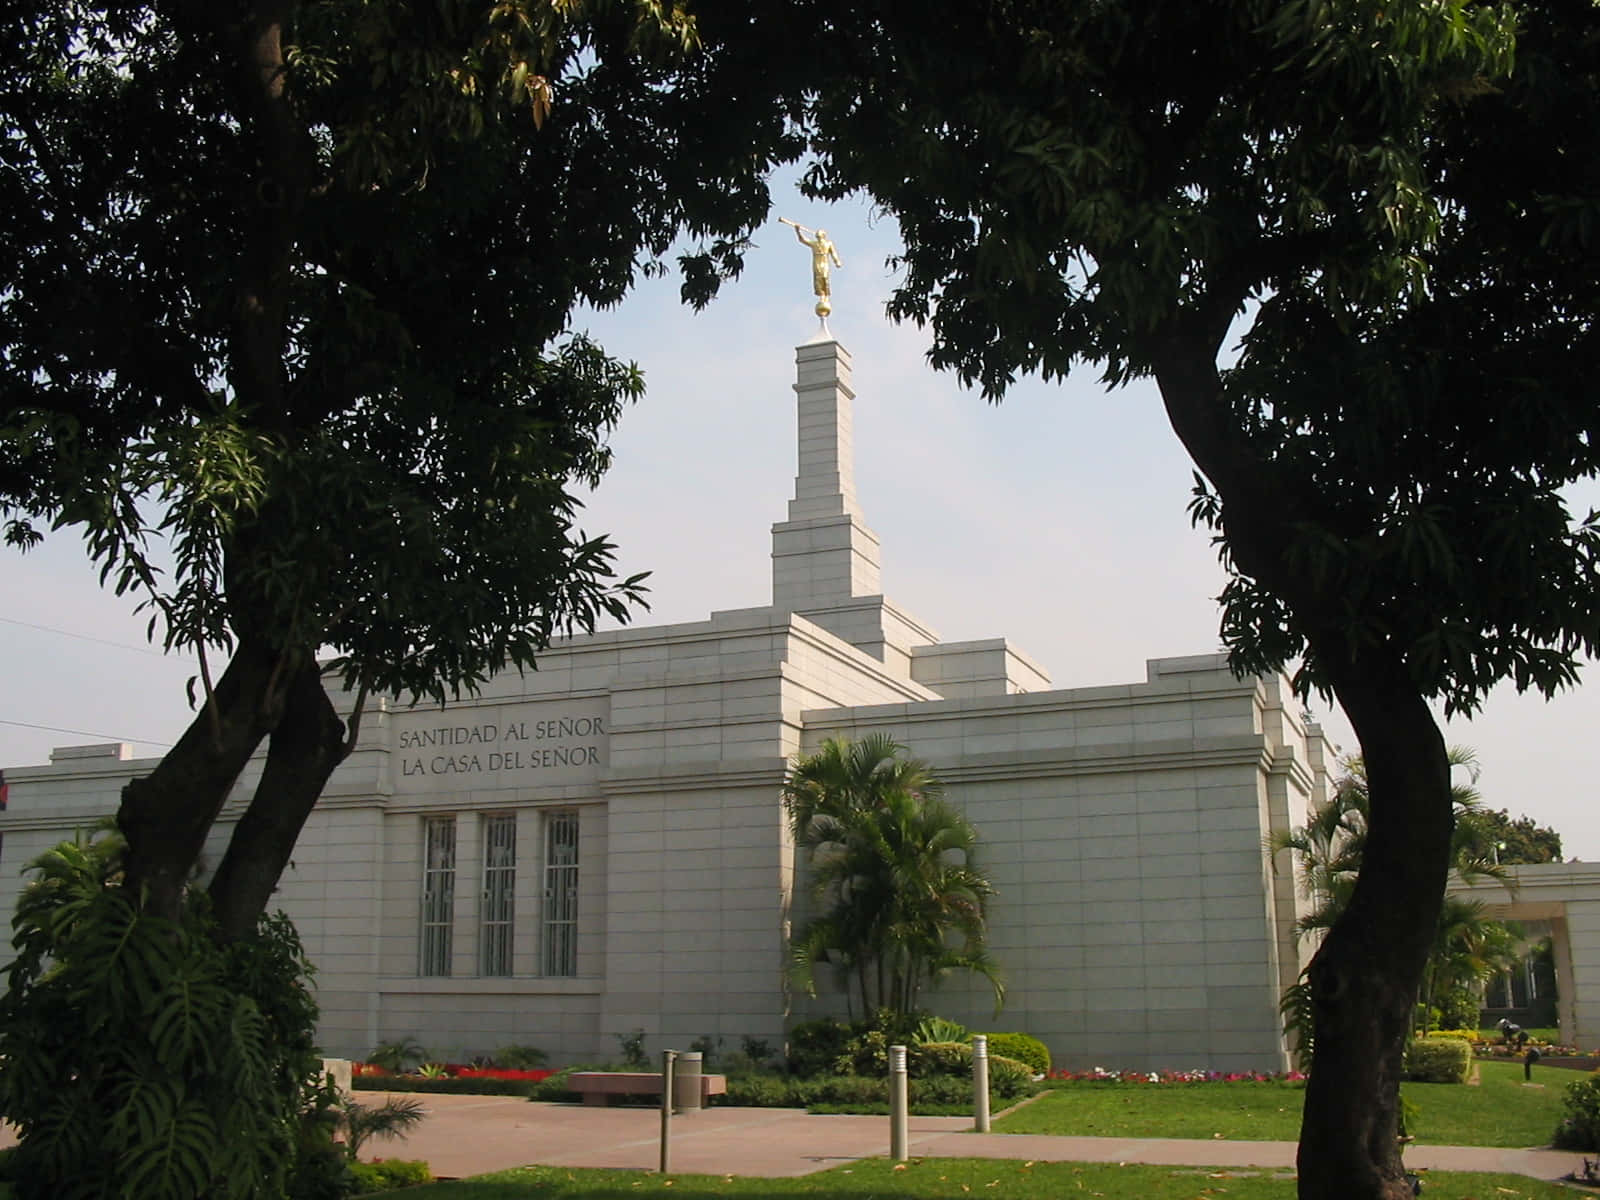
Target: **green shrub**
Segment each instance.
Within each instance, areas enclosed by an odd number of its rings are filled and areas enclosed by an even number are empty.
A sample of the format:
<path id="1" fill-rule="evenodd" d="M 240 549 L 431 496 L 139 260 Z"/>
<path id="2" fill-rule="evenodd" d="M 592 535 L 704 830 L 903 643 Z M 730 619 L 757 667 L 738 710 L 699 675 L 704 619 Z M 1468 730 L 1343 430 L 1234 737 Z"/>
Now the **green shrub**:
<path id="1" fill-rule="evenodd" d="M 727 1078 L 727 1091 L 724 1096 L 715 1098 L 715 1102 L 742 1107 L 805 1107 L 807 1102 L 801 1095 L 801 1085 L 807 1082 L 791 1077 L 766 1074 L 751 1074 Z"/>
<path id="2" fill-rule="evenodd" d="M 542 1080 L 532 1082 L 526 1093 L 531 1100 L 551 1102 L 576 1101 L 583 1099 L 576 1093 L 570 1090 L 569 1077 L 574 1070 L 583 1069 L 578 1067 L 567 1067 Z"/>
<path id="3" fill-rule="evenodd" d="M 829 1073 L 871 1075 L 888 1072 L 888 1047 L 892 1044 L 912 1045 L 918 1041 L 917 1029 L 927 1019 L 924 1013 L 903 1014 L 880 1009 L 872 1018 L 846 1024 L 834 1018 L 824 1018 L 802 1023 L 794 1027 L 789 1036 L 788 1068 L 792 1074 L 807 1077 Z"/>
<path id="4" fill-rule="evenodd" d="M 385 1159 L 369 1163 L 354 1163 L 350 1165 L 350 1173 L 353 1179 L 352 1194 L 362 1195 L 393 1190 L 432 1182 L 433 1178 L 427 1163 L 422 1161 Z"/>
<path id="5" fill-rule="evenodd" d="M 336 1111 L 339 1125 L 344 1135 L 346 1153 L 352 1161 L 356 1160 L 363 1145 L 372 1138 L 390 1138 L 403 1137 L 406 1132 L 425 1118 L 426 1111 L 421 1102 L 413 1099 L 390 1098 L 381 1105 L 366 1105 L 346 1097 L 340 1103 Z"/>
<path id="6" fill-rule="evenodd" d="M 913 1044 L 924 1043 L 947 1043 L 968 1041 L 971 1035 L 967 1029 L 958 1023 L 941 1017 L 934 1016 L 927 1018 L 920 1022 L 912 1038 Z"/>
<path id="7" fill-rule="evenodd" d="M 1600 1072 L 1594 1072 L 1567 1085 L 1563 1098 L 1565 1113 L 1552 1138 L 1552 1144 L 1557 1149 L 1587 1152 L 1600 1151 Z"/>
<path id="8" fill-rule="evenodd" d="M 1468 987 L 1458 986 L 1448 990 L 1439 1000 L 1437 1027 L 1457 1029 L 1476 1024 L 1480 1014 L 1478 998 Z"/>
<path id="9" fill-rule="evenodd" d="M 554 1076 L 542 1081 L 497 1079 L 488 1077 L 456 1078 L 447 1077 L 431 1078 L 413 1075 L 391 1076 L 363 1076 L 352 1078 L 352 1090 L 367 1091 L 442 1094 L 468 1094 L 510 1096 L 520 1096 L 532 1099 L 564 1099 L 539 1094 L 541 1085 L 550 1081 Z"/>
<path id="10" fill-rule="evenodd" d="M 123 842 L 116 834 L 64 843 L 29 865 L 34 876 L 16 905 L 14 958 L 0 1007 L 0 1110 L 17 1128 L 20 1142 L 11 1162 L 17 1197 L 239 1195 L 284 1194 L 296 1173 L 304 1112 L 321 1081 L 321 1062 L 312 1040 L 317 1011 L 307 981 L 311 969 L 287 917 L 263 918 L 254 936 L 229 943 L 218 935 L 201 893 L 191 893 L 176 920 L 149 915 L 118 883 Z"/>
<path id="11" fill-rule="evenodd" d="M 707 1033 L 696 1039 L 689 1044 L 688 1051 L 701 1053 L 702 1059 L 702 1068 L 706 1071 L 711 1071 L 720 1054 L 724 1039 Z"/>
<path id="12" fill-rule="evenodd" d="M 810 1081 L 808 1104 L 818 1103 L 845 1104 L 879 1102 L 888 1102 L 888 1077 L 866 1077 L 850 1075 L 834 1075 L 821 1077 Z"/>
<path id="13" fill-rule="evenodd" d="M 1022 1062 L 1032 1068 L 1033 1074 L 1048 1074 L 1051 1068 L 1051 1058 L 1049 1050 L 1042 1041 L 1027 1034 L 1003 1032 L 987 1034 L 988 1049 L 991 1056 L 999 1055 Z"/>
<path id="14" fill-rule="evenodd" d="M 964 1043 L 928 1043 L 908 1048 L 908 1070 L 913 1080 L 941 1077 L 951 1077 L 971 1081 L 973 1052 L 972 1045 Z M 1000 1054 L 989 1055 L 989 1078 L 991 1094 L 1009 1098 L 1034 1092 L 1033 1076 L 1037 1073 L 1031 1064 Z"/>
<path id="15" fill-rule="evenodd" d="M 1471 1049 L 1468 1043 L 1458 1038 L 1446 1038 L 1427 1038 L 1414 1040 L 1406 1048 L 1403 1067 L 1403 1078 L 1416 1082 L 1464 1083 L 1471 1066 Z"/>
<path id="16" fill-rule="evenodd" d="M 343 1200 L 351 1194 L 353 1185 L 348 1158 L 341 1147 L 329 1141 L 317 1141 L 301 1146 L 288 1180 L 286 1194 L 289 1200 Z"/>
<path id="17" fill-rule="evenodd" d="M 407 1037 L 396 1041 L 383 1043 L 373 1049 L 367 1057 L 367 1062 L 392 1074 L 399 1074 L 408 1071 L 414 1066 L 428 1058 L 428 1052 L 413 1038 Z"/>
<path id="18" fill-rule="evenodd" d="M 773 1057 L 773 1049 L 768 1041 L 756 1038 L 750 1035 L 744 1035 L 741 1039 L 741 1052 L 749 1062 L 759 1067 L 769 1059 Z"/>
<path id="19" fill-rule="evenodd" d="M 973 1046 L 964 1042 L 929 1042 L 908 1047 L 908 1072 L 914 1079 L 942 1075 L 970 1077 L 972 1072 Z"/>
<path id="20" fill-rule="evenodd" d="M 645 1047 L 647 1032 L 642 1028 L 637 1028 L 630 1033 L 616 1035 L 623 1057 L 624 1064 L 629 1070 L 641 1071 L 649 1068 L 650 1060 Z"/>
<path id="21" fill-rule="evenodd" d="M 717 1101 L 730 1105 L 760 1107 L 803 1107 L 815 1112 L 888 1112 L 888 1079 L 843 1075 L 822 1076 L 806 1079 L 768 1075 L 753 1075 L 728 1080 L 728 1093 Z M 920 1076 L 913 1074 L 908 1080 L 908 1096 L 913 1113 L 935 1115 L 972 1112 L 973 1100 L 971 1075 L 947 1074 Z M 991 1096 L 1011 1100 L 1038 1090 L 1026 1065 L 1007 1058 L 991 1059 Z"/>
<path id="22" fill-rule="evenodd" d="M 973 1088 L 971 1079 L 948 1075 L 938 1075 L 929 1077 L 910 1079 L 908 1083 L 908 1097 L 913 1110 L 925 1106 L 952 1105 L 964 1105 L 969 1112 L 973 1103 Z"/>
<path id="23" fill-rule="evenodd" d="M 831 1070 L 834 1062 L 843 1051 L 850 1036 L 850 1028 L 835 1018 L 821 1018 L 797 1024 L 790 1032 L 788 1039 L 787 1067 L 791 1074 L 804 1078 L 824 1074 Z"/>
<path id="24" fill-rule="evenodd" d="M 925 1019 L 922 1014 L 904 1014 L 881 1009 L 869 1020 L 855 1022 L 849 1028 L 849 1035 L 842 1050 L 833 1063 L 834 1073 L 872 1076 L 887 1075 L 889 1064 L 889 1046 L 898 1044 L 908 1047 L 916 1043 L 916 1032 Z"/>
<path id="25" fill-rule="evenodd" d="M 843 1049 L 832 1064 L 832 1073 L 840 1075 L 886 1076 L 889 1068 L 890 1036 L 883 1028 L 857 1028 L 846 1041 Z"/>
<path id="26" fill-rule="evenodd" d="M 493 1065 L 506 1070 L 533 1070 L 545 1066 L 548 1056 L 543 1050 L 533 1045 L 515 1044 L 498 1049 L 492 1057 Z"/>
<path id="27" fill-rule="evenodd" d="M 1033 1078 L 1034 1073 L 1030 1065 L 1004 1056 L 991 1055 L 989 1062 L 989 1080 L 991 1095 L 1010 1099 L 1032 1094 L 1039 1089 Z"/>
<path id="28" fill-rule="evenodd" d="M 332 1141 L 339 1122 L 339 1111 L 345 1098 L 330 1075 L 325 1075 L 321 1085 L 308 1098 L 297 1123 L 295 1160 L 287 1181 L 286 1194 L 288 1200 L 342 1200 L 351 1194 L 352 1184 L 345 1147 Z"/>

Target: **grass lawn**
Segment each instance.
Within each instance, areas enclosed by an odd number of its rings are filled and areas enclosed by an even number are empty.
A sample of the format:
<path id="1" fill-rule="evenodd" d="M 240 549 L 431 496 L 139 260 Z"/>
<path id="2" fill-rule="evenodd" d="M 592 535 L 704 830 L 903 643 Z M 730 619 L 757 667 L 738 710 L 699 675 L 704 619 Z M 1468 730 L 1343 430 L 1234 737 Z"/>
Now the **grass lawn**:
<path id="1" fill-rule="evenodd" d="M 1297 1141 L 1304 1096 L 1304 1085 L 1281 1082 L 1238 1082 L 1151 1084 L 1083 1082 L 1052 1089 L 994 1124 L 995 1131 L 1004 1133 L 1141 1138 L 1223 1139 L 1281 1141 Z"/>
<path id="2" fill-rule="evenodd" d="M 1036 1200 L 1097 1196 L 1162 1200 L 1292 1200 L 1296 1188 L 1291 1174 L 1279 1172 L 1209 1173 L 1200 1169 L 968 1159 L 916 1159 L 898 1170 L 880 1158 L 797 1179 L 770 1179 L 683 1175 L 663 1177 L 648 1173 L 533 1167 L 409 1190 L 404 1195 L 422 1200 L 627 1200 L 650 1195 L 677 1200 L 764 1200 L 768 1197 L 802 1196 L 838 1200 L 960 1200 L 965 1196 Z M 1573 1191 L 1518 1176 L 1432 1172 L 1427 1174 L 1425 1196 L 1434 1200 L 1573 1200 Z"/>
<path id="3" fill-rule="evenodd" d="M 1190 1084 L 1085 1083 L 1061 1086 L 995 1123 L 997 1132 L 1091 1136 L 1297 1141 L 1304 1094 L 1303 1085 L 1278 1082 L 1214 1082 Z M 1564 1087 L 1581 1076 L 1556 1069 L 1535 1070 L 1536 1089 L 1523 1086 L 1521 1064 L 1481 1062 L 1479 1085 L 1405 1083 L 1403 1092 L 1417 1108 L 1417 1138 L 1420 1144 L 1531 1147 L 1547 1145 L 1560 1116 Z"/>
<path id="4" fill-rule="evenodd" d="M 1542 1087 L 1525 1087 L 1521 1063 L 1480 1061 L 1480 1086 L 1404 1083 L 1403 1092 L 1418 1109 L 1418 1142 L 1440 1145 L 1472 1145 L 1502 1147 L 1532 1147 L 1548 1145 L 1562 1114 L 1562 1098 L 1568 1085 L 1585 1077 L 1585 1073 L 1557 1068 L 1533 1069 L 1533 1083 Z"/>

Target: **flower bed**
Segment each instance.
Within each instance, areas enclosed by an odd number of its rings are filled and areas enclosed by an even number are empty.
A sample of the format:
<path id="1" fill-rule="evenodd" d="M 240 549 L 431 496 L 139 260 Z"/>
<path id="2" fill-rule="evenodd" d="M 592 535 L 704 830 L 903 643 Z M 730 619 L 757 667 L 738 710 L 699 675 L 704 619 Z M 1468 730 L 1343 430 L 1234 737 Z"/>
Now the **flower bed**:
<path id="1" fill-rule="evenodd" d="M 540 1083 L 557 1073 L 548 1068 L 526 1069 L 486 1068 L 454 1063 L 426 1064 L 416 1071 L 397 1074 L 371 1063 L 352 1063 L 352 1089 L 359 1091 L 421 1092 L 441 1094 L 476 1094 L 521 1096 L 532 1099 Z"/>
<path id="2" fill-rule="evenodd" d="M 549 1068 L 521 1069 L 454 1067 L 447 1065 L 446 1069 L 449 1077 L 461 1079 L 482 1078 L 534 1082 L 541 1081 L 553 1075 L 555 1071 Z"/>
<path id="3" fill-rule="evenodd" d="M 1256 1072 L 1223 1072 L 1200 1069 L 1181 1071 L 1114 1071 L 1095 1066 L 1087 1071 L 1076 1071 L 1061 1069 L 1051 1071 L 1046 1079 L 1051 1082 L 1096 1082 L 1152 1084 L 1181 1084 L 1223 1082 L 1297 1083 L 1305 1080 L 1305 1075 L 1297 1071 L 1282 1073 Z"/>
<path id="4" fill-rule="evenodd" d="M 1534 1043 L 1530 1042 L 1528 1047 L 1522 1048 L 1500 1044 L 1480 1044 L 1474 1048 L 1475 1057 L 1484 1060 L 1523 1062 L 1529 1049 L 1537 1050 L 1539 1055 L 1536 1066 L 1560 1068 L 1581 1071 L 1593 1071 L 1600 1067 L 1600 1057 L 1572 1046 Z"/>
<path id="5" fill-rule="evenodd" d="M 537 1082 L 550 1077 L 556 1072 L 550 1068 L 525 1069 L 483 1068 L 451 1063 L 429 1065 L 438 1066 L 438 1070 L 422 1070 L 396 1075 L 378 1066 L 368 1063 L 352 1063 L 352 1075 L 357 1078 L 422 1079 L 491 1079 L 504 1081 Z"/>
<path id="6" fill-rule="evenodd" d="M 1474 1046 L 1474 1051 L 1477 1056 L 1483 1058 L 1510 1058 L 1521 1059 L 1529 1049 L 1537 1049 L 1542 1059 L 1555 1058 L 1589 1058 L 1584 1052 L 1574 1046 L 1530 1041 L 1525 1047 L 1506 1044 L 1502 1042 L 1480 1042 Z"/>

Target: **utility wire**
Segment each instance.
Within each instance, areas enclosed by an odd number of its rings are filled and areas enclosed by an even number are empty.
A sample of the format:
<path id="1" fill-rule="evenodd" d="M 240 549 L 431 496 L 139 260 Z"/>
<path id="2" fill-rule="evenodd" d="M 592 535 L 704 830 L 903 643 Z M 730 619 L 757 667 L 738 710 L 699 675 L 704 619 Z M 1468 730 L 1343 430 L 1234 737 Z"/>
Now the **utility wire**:
<path id="1" fill-rule="evenodd" d="M 164 659 L 172 659 L 173 656 L 146 646 L 137 646 L 16 619 L 0 616 L 0 622 L 34 630 L 148 655 Z"/>
<path id="2" fill-rule="evenodd" d="M 0 725 L 4 725 L 51 732 L 71 734 L 81 736 L 104 738 L 110 741 L 123 742 L 161 747 L 170 747 L 173 743 L 121 735 L 114 735 L 93 731 L 89 731 L 9 720 L 0 719 Z"/>

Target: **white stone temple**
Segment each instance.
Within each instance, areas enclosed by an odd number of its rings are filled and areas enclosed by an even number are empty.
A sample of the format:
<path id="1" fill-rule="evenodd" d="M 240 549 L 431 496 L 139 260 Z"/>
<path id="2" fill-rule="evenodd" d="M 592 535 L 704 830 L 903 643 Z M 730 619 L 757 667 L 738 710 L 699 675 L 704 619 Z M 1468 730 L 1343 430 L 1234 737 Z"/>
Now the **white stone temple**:
<path id="1" fill-rule="evenodd" d="M 616 1057 L 618 1034 L 644 1028 L 651 1051 L 708 1036 L 735 1050 L 746 1034 L 778 1045 L 791 1022 L 845 1007 L 837 994 L 812 1000 L 788 986 L 787 931 L 803 919 L 804 892 L 779 793 L 789 762 L 827 739 L 884 731 L 932 766 L 981 834 L 981 863 L 994 882 L 989 945 L 1007 980 L 1007 1005 L 997 1017 L 986 984 L 955 978 L 923 997 L 929 1007 L 974 1029 L 1028 1031 L 1065 1067 L 1285 1069 L 1278 997 L 1298 973 L 1295 881 L 1286 859 L 1276 873 L 1263 843 L 1324 798 L 1332 752 L 1279 678 L 1235 679 L 1219 654 L 1150 661 L 1144 682 L 1054 691 L 1044 670 L 1002 637 L 949 644 L 881 591 L 879 541 L 865 523 L 853 489 L 851 355 L 825 334 L 797 348 L 798 476 L 786 517 L 773 526 L 772 604 L 711 614 L 704 622 L 598 633 L 553 645 L 535 673 L 500 675 L 477 697 L 439 709 L 380 703 L 362 722 L 360 742 L 308 822 L 277 895 L 317 963 L 324 1052 L 359 1057 L 379 1043 L 412 1036 L 438 1055 L 457 1059 L 513 1043 L 540 1045 L 558 1062 Z M 28 860 L 115 809 L 122 782 L 151 766 L 116 744 L 57 749 L 49 766 L 6 768 L 12 803 L 0 817 L 0 906 L 12 907 Z M 248 771 L 207 852 L 214 864 L 253 779 Z"/>

